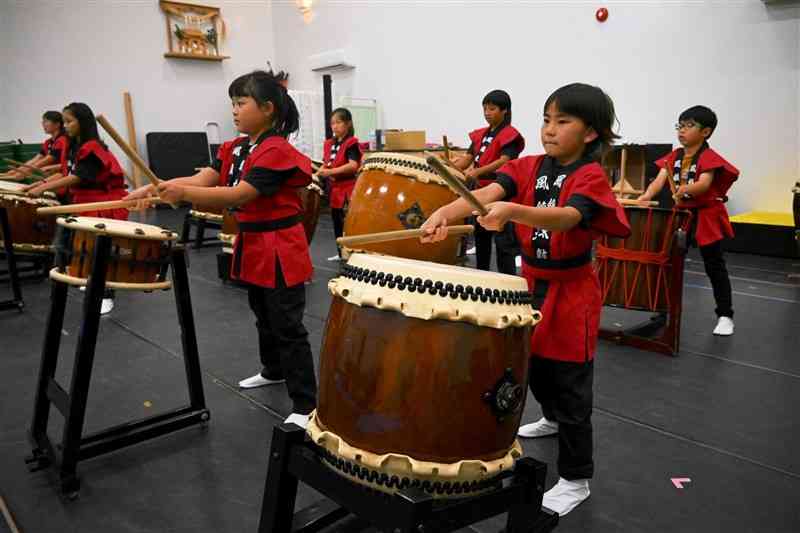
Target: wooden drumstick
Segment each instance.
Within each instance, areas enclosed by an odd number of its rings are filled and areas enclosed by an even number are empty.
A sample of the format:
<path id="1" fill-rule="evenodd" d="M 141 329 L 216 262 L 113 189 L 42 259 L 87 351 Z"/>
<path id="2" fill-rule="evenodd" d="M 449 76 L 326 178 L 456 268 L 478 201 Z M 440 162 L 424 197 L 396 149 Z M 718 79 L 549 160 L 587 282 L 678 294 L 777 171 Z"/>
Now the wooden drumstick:
<path id="1" fill-rule="evenodd" d="M 26 168 L 30 169 L 33 174 L 40 177 L 45 177 L 44 173 L 36 167 L 7 158 L 2 159 L 7 163 L 15 166 L 18 168 Z"/>
<path id="2" fill-rule="evenodd" d="M 119 134 L 103 115 L 97 115 L 96 120 L 113 139 L 116 143 L 131 160 L 140 171 L 145 174 L 152 185 L 157 187 L 160 181 L 138 154 L 127 143 Z"/>
<path id="3" fill-rule="evenodd" d="M 419 228 L 417 229 L 391 231 L 350 236 L 339 237 L 336 241 L 338 245 L 348 247 L 377 243 L 417 238 L 423 235 L 423 230 Z M 474 226 L 470 225 L 456 225 L 448 227 L 448 235 L 455 235 L 468 234 L 474 232 Z"/>
<path id="4" fill-rule="evenodd" d="M 44 207 L 37 208 L 37 214 L 44 215 L 70 214 L 91 211 L 98 211 L 112 209 L 134 207 L 140 202 L 146 202 L 150 204 L 164 203 L 164 201 L 157 197 L 148 197 L 148 198 L 125 200 L 107 201 Z"/>
<path id="5" fill-rule="evenodd" d="M 656 201 L 651 201 L 631 199 L 619 198 L 617 200 L 621 205 L 649 207 L 657 207 L 660 203 Z"/>
<path id="6" fill-rule="evenodd" d="M 428 154 L 425 161 L 438 173 L 449 187 L 466 201 L 479 213 L 483 216 L 488 215 L 488 210 L 475 197 L 460 180 L 452 175 L 442 161 L 433 155 Z"/>

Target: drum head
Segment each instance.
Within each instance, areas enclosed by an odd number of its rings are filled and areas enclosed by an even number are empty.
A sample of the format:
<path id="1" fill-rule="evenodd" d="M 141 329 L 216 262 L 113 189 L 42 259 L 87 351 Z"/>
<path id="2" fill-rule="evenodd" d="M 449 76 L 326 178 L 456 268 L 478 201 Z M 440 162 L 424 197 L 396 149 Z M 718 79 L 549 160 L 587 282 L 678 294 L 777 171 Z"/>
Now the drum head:
<path id="1" fill-rule="evenodd" d="M 57 206 L 61 204 L 56 200 L 48 198 L 32 197 L 20 195 L 12 193 L 7 194 L 5 191 L 0 190 L 0 200 L 11 202 L 29 204 L 36 207 Z"/>
<path id="2" fill-rule="evenodd" d="M 371 170 L 381 170 L 391 174 L 397 174 L 413 178 L 426 183 L 431 182 L 446 186 L 445 182 L 433 168 L 428 164 L 424 158 L 407 154 L 387 152 L 379 152 L 371 154 L 365 158 L 362 164 L 360 172 L 365 172 Z M 452 175 L 465 182 L 466 178 L 461 172 L 454 168 L 448 167 Z"/>
<path id="3" fill-rule="evenodd" d="M 497 328 L 533 326 L 542 316 L 531 305 L 531 299 L 526 280 L 520 277 L 473 269 L 394 257 L 356 253 L 351 255 L 343 271 L 343 275 L 330 281 L 329 288 L 332 293 L 352 304 L 396 311 L 408 316 L 425 320 L 438 319 L 469 322 L 477 325 Z"/>
<path id="4" fill-rule="evenodd" d="M 71 229 L 103 234 L 118 237 L 146 240 L 172 241 L 177 239 L 177 234 L 156 226 L 129 221 L 90 217 L 62 217 L 57 220 L 58 225 Z"/>

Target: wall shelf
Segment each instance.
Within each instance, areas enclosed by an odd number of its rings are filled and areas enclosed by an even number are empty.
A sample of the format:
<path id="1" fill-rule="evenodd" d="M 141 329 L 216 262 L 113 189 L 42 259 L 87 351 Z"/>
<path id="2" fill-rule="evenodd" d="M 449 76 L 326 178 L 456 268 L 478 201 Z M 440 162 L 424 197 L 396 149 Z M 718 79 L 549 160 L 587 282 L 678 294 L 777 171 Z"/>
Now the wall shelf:
<path id="1" fill-rule="evenodd" d="M 231 57 L 229 56 L 203 55 L 197 55 L 184 53 L 172 52 L 168 52 L 164 54 L 164 58 L 189 59 L 193 59 L 209 61 L 222 61 Z"/>

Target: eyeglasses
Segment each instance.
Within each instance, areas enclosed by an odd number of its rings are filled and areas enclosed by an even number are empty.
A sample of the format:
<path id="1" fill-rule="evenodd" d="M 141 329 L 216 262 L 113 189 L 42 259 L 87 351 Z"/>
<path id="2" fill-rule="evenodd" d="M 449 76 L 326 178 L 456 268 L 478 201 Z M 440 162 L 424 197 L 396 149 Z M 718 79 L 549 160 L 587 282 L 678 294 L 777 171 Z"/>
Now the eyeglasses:
<path id="1" fill-rule="evenodd" d="M 685 129 L 690 129 L 694 127 L 702 128 L 702 125 L 693 121 L 688 121 L 686 122 L 682 122 L 675 124 L 675 128 L 677 132 L 678 131 Z"/>

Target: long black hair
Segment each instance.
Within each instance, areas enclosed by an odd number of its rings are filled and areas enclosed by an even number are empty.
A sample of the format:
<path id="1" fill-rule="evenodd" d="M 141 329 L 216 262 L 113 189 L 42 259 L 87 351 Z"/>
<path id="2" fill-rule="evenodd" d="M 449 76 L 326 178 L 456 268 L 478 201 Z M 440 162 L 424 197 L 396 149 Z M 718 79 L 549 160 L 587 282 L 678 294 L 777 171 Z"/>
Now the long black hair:
<path id="1" fill-rule="evenodd" d="M 354 136 L 355 132 L 354 131 L 353 120 L 351 112 L 347 108 L 339 107 L 341 108 L 334 109 L 331 114 L 331 118 L 336 117 L 345 122 L 349 122 L 348 136 Z"/>
<path id="2" fill-rule="evenodd" d="M 595 140 L 587 144 L 584 151 L 585 156 L 596 159 L 620 137 L 613 130 L 614 125 L 618 122 L 615 112 L 613 101 L 603 90 L 598 87 L 582 83 L 573 83 L 558 89 L 549 96 L 544 105 L 544 113 L 553 103 L 563 113 L 576 117 L 594 129 L 598 136 Z"/>
<path id="3" fill-rule="evenodd" d="M 59 131 L 58 136 L 64 133 L 63 117 L 61 113 L 57 111 L 51 110 L 45 112 L 42 117 L 42 119 L 55 123 L 59 125 Z"/>
<path id="4" fill-rule="evenodd" d="M 257 70 L 237 78 L 230 84 L 228 92 L 230 98 L 239 97 L 252 97 L 260 106 L 270 102 L 274 105 L 274 119 L 272 129 L 279 135 L 285 138 L 299 129 L 299 113 L 293 99 L 289 96 L 287 91 L 280 83 L 278 78 L 270 71 Z"/>
<path id="5" fill-rule="evenodd" d="M 501 125 L 506 125 L 511 123 L 512 115 L 511 104 L 511 100 L 510 96 L 505 90 L 495 89 L 486 94 L 482 101 L 482 105 L 492 104 L 507 112 Z"/>
<path id="6" fill-rule="evenodd" d="M 84 103 L 70 103 L 62 111 L 68 111 L 75 117 L 79 124 L 79 131 L 78 144 L 81 145 L 91 140 L 97 140 L 104 148 L 108 148 L 99 136 L 96 119 L 94 114 L 89 106 Z"/>

